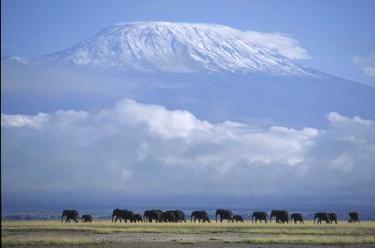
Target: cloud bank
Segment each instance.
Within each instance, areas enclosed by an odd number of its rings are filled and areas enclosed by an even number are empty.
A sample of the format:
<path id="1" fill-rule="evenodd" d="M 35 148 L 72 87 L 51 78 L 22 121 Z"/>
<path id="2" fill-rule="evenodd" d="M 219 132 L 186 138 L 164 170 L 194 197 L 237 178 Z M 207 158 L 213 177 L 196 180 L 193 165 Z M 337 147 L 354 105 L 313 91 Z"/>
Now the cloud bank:
<path id="1" fill-rule="evenodd" d="M 217 193 L 241 196 L 262 195 L 313 195 L 330 194 L 338 196 L 349 196 L 364 194 L 374 199 L 374 187 L 375 121 L 363 119 L 359 117 L 347 117 L 334 112 L 327 115 L 329 127 L 324 130 L 309 128 L 296 129 L 280 126 L 272 126 L 265 128 L 234 122 L 211 123 L 197 118 L 188 111 L 178 110 L 169 110 L 159 105 L 142 104 L 132 100 L 124 99 L 111 108 L 101 110 L 94 113 L 62 110 L 51 113 L 42 113 L 35 115 L 1 115 L 2 141 L 2 162 L 3 172 L 7 175 L 3 179 L 4 192 L 9 195 L 22 193 L 30 195 L 63 194 L 68 192 L 102 194 L 110 192 L 124 194 L 131 193 L 140 195 L 153 193 L 174 194 L 213 194 Z"/>

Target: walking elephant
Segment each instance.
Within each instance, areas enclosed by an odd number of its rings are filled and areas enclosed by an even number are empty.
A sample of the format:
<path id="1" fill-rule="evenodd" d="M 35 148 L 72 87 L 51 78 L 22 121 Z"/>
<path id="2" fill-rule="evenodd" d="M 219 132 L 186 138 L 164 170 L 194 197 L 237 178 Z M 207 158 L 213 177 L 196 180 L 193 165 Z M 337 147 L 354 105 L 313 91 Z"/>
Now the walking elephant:
<path id="1" fill-rule="evenodd" d="M 348 222 L 351 223 L 357 223 L 355 222 L 359 223 L 360 222 L 359 218 L 359 214 L 356 212 L 349 212 L 348 215 L 349 215 L 349 219 Z"/>
<path id="2" fill-rule="evenodd" d="M 320 213 L 315 213 L 314 218 L 314 223 L 315 223 L 317 219 L 317 222 L 318 224 L 322 222 L 323 221 L 325 221 L 327 223 L 331 223 L 329 217 L 327 213 L 323 212 L 318 212 Z"/>
<path id="3" fill-rule="evenodd" d="M 134 214 L 132 211 L 124 209 L 114 209 L 112 215 L 112 222 L 115 222 L 116 224 L 117 220 L 119 220 L 121 224 L 122 219 L 123 220 L 124 220 L 126 224 L 128 220 L 131 222 L 133 218 Z"/>
<path id="4" fill-rule="evenodd" d="M 223 222 L 221 221 L 227 219 L 229 223 L 230 221 L 234 222 L 233 218 L 233 214 L 231 210 L 227 209 L 217 209 L 215 215 L 216 223 L 218 219 L 218 215 L 219 217 L 220 222 Z"/>
<path id="5" fill-rule="evenodd" d="M 335 213 L 328 213 L 329 220 L 331 224 L 332 224 L 334 221 L 336 225 L 337 223 L 337 214 Z"/>
<path id="6" fill-rule="evenodd" d="M 304 220 L 302 214 L 298 213 L 292 213 L 290 216 L 290 221 L 291 223 L 293 219 L 293 221 L 296 225 L 297 221 L 299 221 L 299 223 L 304 223 Z"/>
<path id="7" fill-rule="evenodd" d="M 289 215 L 287 211 L 285 210 L 272 210 L 270 216 L 270 222 L 272 222 L 272 218 L 275 217 L 276 221 L 276 223 L 288 223 L 289 221 Z"/>
<path id="8" fill-rule="evenodd" d="M 162 221 L 165 222 L 175 222 L 176 218 L 175 217 L 174 211 L 168 210 L 170 211 L 166 211 L 162 213 Z"/>
<path id="9" fill-rule="evenodd" d="M 235 215 L 234 214 L 233 219 L 237 224 L 237 222 L 241 222 L 244 223 L 244 221 L 241 215 Z"/>
<path id="10" fill-rule="evenodd" d="M 186 222 L 185 215 L 185 213 L 183 211 L 179 210 L 174 210 L 173 212 L 175 216 L 175 222 Z"/>
<path id="11" fill-rule="evenodd" d="M 145 222 L 152 222 L 154 220 L 156 222 L 162 222 L 162 213 L 164 213 L 160 210 L 146 210 L 144 213 L 143 217 Z"/>
<path id="12" fill-rule="evenodd" d="M 252 217 L 252 224 L 255 218 L 255 222 L 256 224 L 258 220 L 259 220 L 261 224 L 262 220 L 266 221 L 264 222 L 267 223 L 267 213 L 265 212 L 253 212 Z"/>
<path id="13" fill-rule="evenodd" d="M 135 223 L 140 222 L 144 221 L 142 220 L 142 216 L 139 214 L 134 214 L 132 218 L 131 222 Z"/>
<path id="14" fill-rule="evenodd" d="M 210 224 L 210 221 L 208 215 L 206 211 L 193 211 L 191 215 L 191 222 L 193 222 L 193 217 L 194 219 L 194 224 L 197 219 L 200 224 L 201 220 L 204 224 L 204 222 L 209 222 Z"/>
<path id="15" fill-rule="evenodd" d="M 70 223 L 70 220 L 72 220 L 77 223 L 78 223 L 79 214 L 78 211 L 77 211 L 73 209 L 74 210 L 63 210 L 61 220 L 62 223 L 65 217 L 65 223 L 68 222 Z"/>

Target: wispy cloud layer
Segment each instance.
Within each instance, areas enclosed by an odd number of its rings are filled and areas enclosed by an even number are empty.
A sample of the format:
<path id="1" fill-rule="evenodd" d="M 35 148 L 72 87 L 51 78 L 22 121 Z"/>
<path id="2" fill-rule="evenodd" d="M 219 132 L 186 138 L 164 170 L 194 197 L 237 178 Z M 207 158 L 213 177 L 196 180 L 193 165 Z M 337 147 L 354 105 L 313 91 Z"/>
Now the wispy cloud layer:
<path id="1" fill-rule="evenodd" d="M 373 164 L 375 151 L 375 121 L 343 116 L 338 113 L 328 113 L 329 128 L 322 130 L 311 128 L 296 129 L 278 126 L 264 128 L 233 122 L 211 123 L 197 118 L 188 111 L 167 109 L 162 106 L 138 103 L 132 100 L 124 100 L 119 102 L 112 108 L 93 113 L 63 110 L 48 114 L 29 115 L 12 115 L 2 114 L 2 165 L 7 175 L 4 179 L 4 189 L 9 194 L 23 193 L 38 194 L 57 192 L 116 192 L 141 194 L 155 192 L 166 194 L 171 193 L 217 193 L 240 195 L 269 194 L 273 195 L 297 193 L 307 195 L 322 192 L 339 195 L 345 194 L 354 195 L 358 193 L 373 195 L 375 168 Z"/>
<path id="2" fill-rule="evenodd" d="M 375 77 L 375 54 L 371 54 L 370 56 L 364 57 L 357 56 L 353 58 L 353 63 L 360 67 L 365 75 L 372 77 Z"/>
<path id="3" fill-rule="evenodd" d="M 300 46 L 298 41 L 284 34 L 280 33 L 265 33 L 253 31 L 248 31 L 250 32 L 245 32 L 245 36 L 249 39 L 254 41 L 257 44 L 261 44 L 266 47 L 277 52 L 282 55 L 290 59 L 307 59 L 311 58 L 306 49 Z"/>

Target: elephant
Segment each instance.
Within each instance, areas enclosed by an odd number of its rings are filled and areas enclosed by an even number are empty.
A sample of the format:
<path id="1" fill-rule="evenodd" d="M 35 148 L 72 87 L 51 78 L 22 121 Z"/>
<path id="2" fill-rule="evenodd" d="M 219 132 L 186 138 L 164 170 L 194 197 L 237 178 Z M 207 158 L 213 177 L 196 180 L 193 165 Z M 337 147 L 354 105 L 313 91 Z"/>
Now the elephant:
<path id="1" fill-rule="evenodd" d="M 267 223 L 267 213 L 265 212 L 253 212 L 252 217 L 252 224 L 254 220 L 255 217 L 255 222 L 256 224 L 258 220 L 259 220 L 261 224 L 262 220 L 266 221 L 264 222 Z"/>
<path id="2" fill-rule="evenodd" d="M 175 216 L 175 222 L 186 222 L 185 215 L 185 213 L 183 211 L 179 210 L 174 210 L 173 212 Z"/>
<path id="3" fill-rule="evenodd" d="M 168 210 L 170 211 L 166 211 L 162 213 L 162 221 L 165 222 L 175 222 L 176 220 L 175 216 L 174 211 Z"/>
<path id="4" fill-rule="evenodd" d="M 238 222 L 242 222 L 243 224 L 244 221 L 241 215 L 235 215 L 234 214 L 233 219 L 236 223 Z"/>
<path id="5" fill-rule="evenodd" d="M 233 218 L 233 214 L 231 210 L 227 209 L 217 209 L 215 215 L 216 223 L 218 219 L 218 215 L 221 223 L 223 221 L 221 220 L 227 219 L 229 223 L 230 221 L 234 222 Z"/>
<path id="6" fill-rule="evenodd" d="M 302 214 L 298 213 L 292 213 L 290 216 L 290 222 L 292 222 L 292 219 L 294 223 L 298 223 L 296 222 L 299 221 L 299 223 L 304 223 L 304 220 Z"/>
<path id="7" fill-rule="evenodd" d="M 331 225 L 334 221 L 336 225 L 337 223 L 337 214 L 335 213 L 328 213 L 328 215 Z"/>
<path id="8" fill-rule="evenodd" d="M 359 218 L 359 214 L 356 212 L 349 212 L 348 214 L 350 219 L 347 221 L 350 223 L 354 223 L 358 222 L 358 223 L 360 222 Z"/>
<path id="9" fill-rule="evenodd" d="M 132 211 L 124 209 L 114 209 L 113 211 L 112 218 L 112 222 L 114 222 L 116 223 L 118 219 L 121 223 L 122 218 L 127 224 L 128 219 L 131 223 L 132 217 L 133 219 L 134 213 Z"/>
<path id="10" fill-rule="evenodd" d="M 210 222 L 208 215 L 206 211 L 193 211 L 191 215 L 191 222 L 193 222 L 193 216 L 194 218 L 194 224 L 197 219 L 198 219 L 199 223 L 202 221 L 203 223 L 207 221 L 207 222 L 211 223 Z"/>
<path id="11" fill-rule="evenodd" d="M 162 211 L 160 210 L 146 210 L 144 213 L 143 217 L 145 222 L 153 222 L 151 221 L 155 220 L 155 222 L 162 222 Z"/>
<path id="12" fill-rule="evenodd" d="M 324 221 L 326 221 L 326 223 L 331 223 L 329 217 L 327 213 L 323 212 L 317 212 L 319 213 L 315 213 L 314 218 L 314 224 L 317 218 L 318 220 L 317 222 L 318 224 L 321 223 L 322 219 Z"/>
<path id="13" fill-rule="evenodd" d="M 91 224 L 92 220 L 92 215 L 82 215 L 81 219 L 83 223 L 84 222 L 90 222 Z"/>
<path id="14" fill-rule="evenodd" d="M 72 209 L 74 210 L 63 210 L 61 220 L 62 223 L 64 219 L 65 216 L 65 223 L 68 222 L 70 223 L 70 220 L 72 220 L 77 223 L 78 223 L 79 214 L 76 210 Z"/>
<path id="15" fill-rule="evenodd" d="M 131 220 L 131 222 L 137 223 L 138 222 L 142 222 L 142 216 L 139 214 L 134 214 Z"/>
<path id="16" fill-rule="evenodd" d="M 288 223 L 289 221 L 289 215 L 287 211 L 285 210 L 272 210 L 270 216 L 270 222 L 272 222 L 272 218 L 275 217 L 276 219 L 276 223 Z"/>

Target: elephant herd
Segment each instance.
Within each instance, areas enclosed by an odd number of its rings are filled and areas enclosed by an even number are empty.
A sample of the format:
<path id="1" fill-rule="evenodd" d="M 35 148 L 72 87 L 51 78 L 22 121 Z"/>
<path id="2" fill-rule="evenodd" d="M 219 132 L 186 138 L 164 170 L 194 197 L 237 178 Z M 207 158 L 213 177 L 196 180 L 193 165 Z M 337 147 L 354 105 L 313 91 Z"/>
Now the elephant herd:
<path id="1" fill-rule="evenodd" d="M 185 212 L 178 210 L 169 210 L 165 211 L 154 209 L 144 211 L 143 216 L 130 210 L 124 209 L 114 209 L 112 213 L 112 222 L 116 223 L 118 221 L 127 223 L 128 221 L 131 223 L 143 222 L 172 223 L 179 223 L 186 222 Z M 304 216 L 300 213 L 293 213 L 289 214 L 287 210 L 272 210 L 269 217 L 270 224 L 274 218 L 276 223 L 304 223 Z M 225 220 L 229 222 L 244 222 L 242 215 L 235 215 L 230 209 L 217 209 L 215 213 L 215 221 L 218 222 Z M 314 223 L 322 224 L 322 221 L 330 224 L 335 223 L 337 224 L 337 217 L 336 213 L 319 212 L 314 214 Z M 190 221 L 195 223 L 197 221 L 200 223 L 211 222 L 207 212 L 203 210 L 200 211 L 193 211 L 190 216 Z M 77 223 L 79 219 L 79 213 L 75 210 L 64 210 L 62 213 L 61 221 L 70 222 L 71 220 Z M 261 211 L 252 212 L 251 219 L 252 224 L 255 220 L 255 223 L 264 221 L 266 224 L 268 220 L 268 216 L 267 212 Z M 348 223 L 360 223 L 358 212 L 349 212 L 349 216 Z M 86 214 L 81 216 L 81 222 L 92 222 L 92 216 Z"/>
<path id="2" fill-rule="evenodd" d="M 71 220 L 77 223 L 78 223 L 79 215 L 78 211 L 74 210 L 63 210 L 61 220 L 61 222 L 63 222 L 65 217 L 65 222 L 70 222 Z M 81 221 L 84 222 L 92 222 L 92 216 L 90 215 L 82 215 L 81 217 Z"/>

